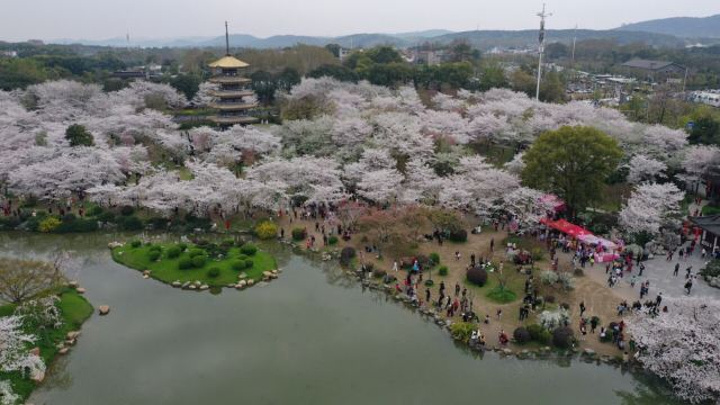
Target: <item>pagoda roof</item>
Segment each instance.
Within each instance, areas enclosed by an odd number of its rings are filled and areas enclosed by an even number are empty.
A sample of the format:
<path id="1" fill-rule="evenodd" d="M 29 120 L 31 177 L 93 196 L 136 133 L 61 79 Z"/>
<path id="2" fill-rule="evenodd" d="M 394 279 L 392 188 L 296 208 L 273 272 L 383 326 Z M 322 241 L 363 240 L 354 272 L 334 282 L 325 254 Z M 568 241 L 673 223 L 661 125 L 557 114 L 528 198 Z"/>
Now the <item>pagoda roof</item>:
<path id="1" fill-rule="evenodd" d="M 230 55 L 227 55 L 216 61 L 209 64 L 209 67 L 214 68 L 227 68 L 227 69 L 248 67 L 250 65 Z"/>

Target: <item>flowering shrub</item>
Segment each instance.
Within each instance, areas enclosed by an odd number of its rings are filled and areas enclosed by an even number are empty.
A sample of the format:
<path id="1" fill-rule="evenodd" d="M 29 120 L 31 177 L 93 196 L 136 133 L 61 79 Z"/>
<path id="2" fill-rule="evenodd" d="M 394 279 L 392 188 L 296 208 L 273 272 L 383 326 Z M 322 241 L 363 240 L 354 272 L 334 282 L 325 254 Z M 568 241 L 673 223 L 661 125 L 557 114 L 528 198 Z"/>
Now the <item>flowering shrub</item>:
<path id="1" fill-rule="evenodd" d="M 276 237 L 278 232 L 277 225 L 269 221 L 264 221 L 256 226 L 255 233 L 259 239 L 265 240 L 272 239 Z"/>

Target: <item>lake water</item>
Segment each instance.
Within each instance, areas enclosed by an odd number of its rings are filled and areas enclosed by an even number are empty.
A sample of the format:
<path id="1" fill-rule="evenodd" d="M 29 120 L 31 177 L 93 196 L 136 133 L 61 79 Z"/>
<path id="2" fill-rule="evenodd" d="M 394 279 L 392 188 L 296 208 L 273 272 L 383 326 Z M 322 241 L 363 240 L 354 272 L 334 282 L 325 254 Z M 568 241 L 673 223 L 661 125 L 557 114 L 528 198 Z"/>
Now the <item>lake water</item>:
<path id="1" fill-rule="evenodd" d="M 667 404 L 671 403 L 653 386 L 615 368 L 576 361 L 559 365 L 557 361 L 504 359 L 491 352 L 481 356 L 455 345 L 447 333 L 376 291 L 364 290 L 333 265 L 321 264 L 275 247 L 283 275 L 266 287 L 256 287 L 243 291 L 225 290 L 219 295 L 181 291 L 142 277 L 139 272 L 114 264 L 105 245 L 119 236 L 102 234 L 59 236 L 12 234 L 0 234 L 0 252 L 7 256 L 44 257 L 56 249 L 72 250 L 78 262 L 78 278 L 94 306 L 111 305 L 111 314 L 105 317 L 94 315 L 84 326 L 77 346 L 55 363 L 44 385 L 29 400 L 35 404 L 97 405 L 158 404 L 436 404 L 440 403 L 533 404 Z"/>

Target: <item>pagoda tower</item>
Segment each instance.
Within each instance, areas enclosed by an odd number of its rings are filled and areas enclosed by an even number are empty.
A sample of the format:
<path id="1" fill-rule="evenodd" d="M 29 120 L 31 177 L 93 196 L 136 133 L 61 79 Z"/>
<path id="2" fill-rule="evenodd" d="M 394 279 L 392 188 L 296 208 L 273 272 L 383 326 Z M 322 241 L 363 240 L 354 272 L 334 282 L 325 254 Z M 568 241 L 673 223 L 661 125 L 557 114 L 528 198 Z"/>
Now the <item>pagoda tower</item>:
<path id="1" fill-rule="evenodd" d="M 219 85 L 220 89 L 211 93 L 215 100 L 210 104 L 211 108 L 217 110 L 217 114 L 211 117 L 212 121 L 222 126 L 242 125 L 255 123 L 259 120 L 249 114 L 258 105 L 254 97 L 254 93 L 250 87 L 251 80 L 242 75 L 243 70 L 250 65 L 230 55 L 228 26 L 226 21 L 226 55 L 208 66 L 214 70 L 214 76 L 210 78 L 210 82 Z"/>

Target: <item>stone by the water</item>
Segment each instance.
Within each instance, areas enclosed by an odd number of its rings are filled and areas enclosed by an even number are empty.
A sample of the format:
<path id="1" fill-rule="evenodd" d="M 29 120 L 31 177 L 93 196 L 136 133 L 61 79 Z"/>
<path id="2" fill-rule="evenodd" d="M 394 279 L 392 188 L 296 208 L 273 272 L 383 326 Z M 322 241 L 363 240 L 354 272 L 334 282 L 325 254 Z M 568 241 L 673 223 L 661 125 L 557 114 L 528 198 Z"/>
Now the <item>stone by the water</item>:
<path id="1" fill-rule="evenodd" d="M 99 315 L 103 315 L 101 316 L 107 315 L 110 311 L 110 307 L 107 305 L 102 305 L 98 307 L 98 309 Z"/>

